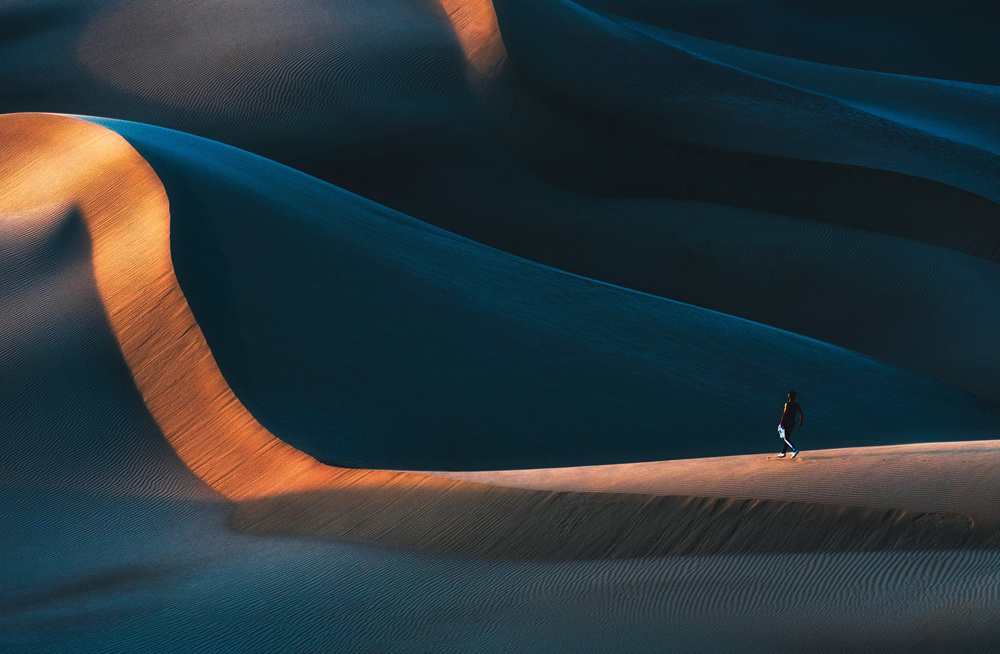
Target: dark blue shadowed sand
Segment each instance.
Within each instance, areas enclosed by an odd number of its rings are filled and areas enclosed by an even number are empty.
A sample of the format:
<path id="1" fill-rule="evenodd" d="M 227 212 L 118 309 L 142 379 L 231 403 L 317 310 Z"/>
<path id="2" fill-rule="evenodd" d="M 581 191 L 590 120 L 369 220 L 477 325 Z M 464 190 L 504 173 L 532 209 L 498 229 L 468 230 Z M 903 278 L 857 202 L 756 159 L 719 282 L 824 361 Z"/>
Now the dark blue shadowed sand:
<path id="1" fill-rule="evenodd" d="M 976 432 L 989 437 L 1000 419 L 996 406 L 850 351 L 734 317 L 596 282 L 513 257 L 429 226 L 293 170 L 228 147 L 160 128 L 102 120 L 103 124 L 122 133 L 151 164 L 166 187 L 175 228 L 172 247 L 179 280 L 230 384 L 255 416 L 283 440 L 327 462 L 360 467 L 426 469 L 545 467 L 760 452 L 763 441 L 747 437 L 767 430 L 787 388 L 807 388 L 802 400 L 812 405 L 810 438 L 827 447 L 959 439 Z"/>

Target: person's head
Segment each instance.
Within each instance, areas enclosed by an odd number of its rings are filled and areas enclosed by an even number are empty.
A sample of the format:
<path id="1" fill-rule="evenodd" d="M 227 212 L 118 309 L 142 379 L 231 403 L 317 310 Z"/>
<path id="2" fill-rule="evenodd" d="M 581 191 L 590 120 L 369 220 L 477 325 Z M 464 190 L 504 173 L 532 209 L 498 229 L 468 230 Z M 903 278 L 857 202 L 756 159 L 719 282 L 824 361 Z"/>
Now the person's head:
<path id="1" fill-rule="evenodd" d="M 795 400 L 796 396 L 796 392 L 794 390 L 788 392 L 788 400 L 791 401 Z"/>

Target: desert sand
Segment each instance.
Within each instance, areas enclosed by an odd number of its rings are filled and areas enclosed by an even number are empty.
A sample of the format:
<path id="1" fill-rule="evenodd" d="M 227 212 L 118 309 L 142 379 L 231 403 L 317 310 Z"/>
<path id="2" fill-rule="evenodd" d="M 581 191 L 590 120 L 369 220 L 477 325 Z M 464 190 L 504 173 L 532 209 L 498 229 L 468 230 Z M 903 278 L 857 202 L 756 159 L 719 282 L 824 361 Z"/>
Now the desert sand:
<path id="1" fill-rule="evenodd" d="M 975 57 L 982 31 L 951 17 L 970 42 L 939 57 L 916 56 L 941 39 L 919 11 L 898 19 L 898 48 L 888 55 L 865 35 L 886 17 L 854 6 L 855 23 L 833 31 L 822 14 L 732 2 L 733 15 L 754 14 L 770 28 L 739 30 L 685 3 L 467 1 L 343 3 L 273 0 L 246 11 L 209 0 L 193 3 L 20 4 L 5 8 L 0 129 L 0 427 L 2 435 L 0 649 L 12 652 L 167 651 L 604 652 L 992 651 L 1000 646 L 1000 493 L 995 487 L 1000 431 L 998 268 L 997 82 Z M 794 436 L 802 455 L 778 460 L 775 427 L 785 391 L 799 389 L 808 420 Z M 811 46 L 774 37 L 784 29 L 812 33 Z M 847 34 L 858 44 L 850 55 L 835 46 Z"/>

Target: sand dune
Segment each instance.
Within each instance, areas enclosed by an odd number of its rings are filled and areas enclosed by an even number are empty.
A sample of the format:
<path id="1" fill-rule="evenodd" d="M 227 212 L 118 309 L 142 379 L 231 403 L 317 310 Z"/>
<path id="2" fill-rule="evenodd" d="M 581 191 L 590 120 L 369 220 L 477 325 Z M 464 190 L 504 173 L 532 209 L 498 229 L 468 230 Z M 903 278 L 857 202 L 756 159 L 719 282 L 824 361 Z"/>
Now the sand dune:
<path id="1" fill-rule="evenodd" d="M 777 528 L 773 522 L 747 518 L 744 504 L 724 502 L 736 516 L 721 511 L 722 536 L 700 535 L 677 516 L 695 510 L 694 524 L 705 509 L 702 502 L 682 501 L 669 511 L 670 501 L 650 501 L 649 496 L 524 492 L 452 481 L 417 474 L 339 469 L 322 465 L 270 435 L 240 404 L 221 375 L 174 278 L 169 257 L 169 214 L 159 179 L 126 143 L 105 129 L 70 118 L 39 115 L 7 116 L 4 137 L 11 147 L 6 165 L 5 213 L 15 213 L 39 205 L 74 206 L 92 234 L 95 279 L 113 330 L 149 412 L 180 458 L 202 480 L 229 499 L 245 501 L 232 523 L 249 529 L 298 533 L 497 556 L 632 556 L 677 551 L 768 551 L 767 539 L 731 533 L 730 523 L 741 521 L 768 534 Z M 782 550 L 861 547 L 903 546 L 925 513 L 901 513 L 886 526 L 885 512 L 862 511 L 860 516 L 836 506 L 815 505 L 816 495 L 807 495 L 801 507 L 761 505 L 760 512 L 797 523 L 806 515 L 819 525 L 836 525 L 831 533 L 815 527 L 807 532 L 818 541 L 783 542 Z M 978 505 L 967 519 L 969 528 L 985 518 L 978 532 L 961 527 L 958 532 L 978 543 L 990 542 L 995 516 Z M 877 505 L 886 494 L 885 487 L 862 490 L 855 484 L 857 505 Z M 570 539 L 546 537 L 535 522 L 573 525 Z M 826 480 L 815 479 L 818 496 L 822 497 L 837 472 L 828 470 Z M 38 149 L 38 136 L 58 137 L 58 146 Z M 962 545 L 963 541 L 916 540 L 921 546 Z M 873 533 L 889 529 L 885 543 L 873 545 Z M 687 535 L 682 547 L 666 537 L 670 533 Z M 618 492 L 647 491 L 640 485 L 627 485 Z M 851 470 L 848 456 L 840 454 L 841 466 Z M 842 524 L 861 524 L 856 533 Z M 961 448 L 961 456 L 974 456 L 969 448 Z M 711 502 L 708 513 L 721 513 Z M 771 477 L 785 475 L 772 467 Z M 953 510 L 966 508 L 959 499 Z M 921 467 L 904 461 L 903 468 Z M 785 498 L 795 493 L 776 491 Z M 938 528 L 932 534 L 951 534 Z"/>
<path id="2" fill-rule="evenodd" d="M 175 266 L 182 286 L 231 386 L 260 421 L 291 444 L 331 464 L 402 469 L 546 467 L 758 452 L 769 450 L 775 409 L 761 398 L 782 397 L 788 384 L 811 389 L 815 441 L 825 447 L 994 437 L 998 418 L 991 404 L 850 351 L 732 317 L 565 274 L 462 239 L 271 162 L 178 133 L 103 120 L 128 138 L 155 167 L 171 198 Z M 925 309 L 928 323 L 960 331 L 962 347 L 989 350 L 991 308 L 984 308 L 978 288 L 970 288 L 953 320 L 941 322 L 935 305 Z M 860 281 L 889 244 L 858 257 L 858 240 L 846 247 L 831 234 L 830 279 L 822 286 L 803 286 L 820 294 L 846 280 L 834 258 L 852 252 Z M 889 288 L 926 298 L 936 281 L 914 287 L 929 253 L 911 254 L 902 243 L 899 255 L 887 262 L 888 269 L 913 256 Z M 914 317 L 904 325 L 919 338 L 920 299 L 904 300 L 886 294 L 887 309 L 849 326 L 895 319 L 892 312 Z M 870 310 L 866 279 L 842 290 L 846 311 L 863 316 Z M 996 389 L 992 354 L 986 354 L 978 378 L 984 395 Z M 915 343 L 897 350 L 930 365 L 946 358 Z M 730 252 L 760 236 L 728 223 L 735 237 Z M 693 415 L 712 416 L 711 438 Z M 748 256 L 742 275 L 753 275 L 761 266 Z M 830 314 L 807 310 L 818 325 Z M 945 283 L 938 293 L 952 298 L 954 285 Z M 993 272 L 985 262 L 977 280 Z M 923 342 L 944 350 L 933 337 Z M 888 352 L 900 339 L 881 345 Z"/>
<path id="3" fill-rule="evenodd" d="M 0 7 L 0 112 L 27 112 L 0 116 L 0 565 L 0 650 L 7 652 L 385 651 L 990 652 L 999 648 L 1000 495 L 993 490 L 1000 423 L 996 295 L 1000 255 L 992 9 L 843 4 L 473 0 L 338 2 L 271 0 L 254 3 L 42 0 Z M 774 425 L 785 390 L 799 388 L 807 413 L 796 459 L 776 459 Z"/>
<path id="4" fill-rule="evenodd" d="M 366 294 L 349 301 L 345 297 L 327 307 L 327 317 L 314 312 L 309 323 L 330 325 L 322 328 L 327 344 L 262 352 L 260 344 L 244 338 L 244 364 L 251 369 L 264 369 L 268 374 L 251 378 L 250 388 L 259 387 L 273 376 L 289 387 L 294 376 L 302 379 L 292 388 L 285 388 L 281 404 L 310 408 L 302 412 L 315 414 L 324 410 L 318 403 L 309 405 L 310 396 L 297 396 L 304 388 L 325 399 L 351 384 L 357 387 L 365 374 L 375 379 L 373 386 L 363 391 L 370 399 L 387 392 L 388 375 L 405 363 L 402 351 L 419 350 L 422 339 L 442 341 L 450 338 L 452 348 L 459 346 L 454 336 L 465 329 L 459 321 L 484 324 L 500 315 L 488 307 L 501 306 L 501 297 L 506 303 L 507 320 L 519 320 L 521 336 L 479 330 L 483 338 L 469 345 L 480 353 L 476 358 L 455 361 L 445 378 L 425 377 L 422 404 L 450 414 L 450 407 L 475 406 L 471 396 L 463 398 L 460 387 L 450 377 L 457 377 L 461 385 L 482 384 L 488 380 L 480 377 L 484 365 L 489 370 L 501 370 L 499 360 L 515 361 L 506 374 L 514 377 L 501 392 L 519 405 L 520 416 L 479 407 L 475 422 L 481 425 L 479 435 L 465 429 L 460 436 L 479 453 L 491 447 L 488 435 L 500 431 L 526 433 L 537 461 L 559 461 L 570 448 L 576 457 L 587 458 L 634 456 L 645 446 L 651 453 L 717 452 L 733 447 L 759 450 L 760 445 L 736 443 L 746 429 L 738 422 L 724 423 L 732 409 L 714 409 L 722 396 L 728 405 L 740 400 L 749 412 L 749 402 L 761 392 L 753 390 L 755 382 L 740 369 L 752 369 L 759 373 L 766 360 L 764 357 L 730 363 L 730 372 L 714 375 L 720 381 L 712 393 L 705 394 L 702 379 L 709 372 L 689 370 L 686 360 L 703 360 L 702 366 L 722 365 L 724 347 L 747 348 L 742 343 L 773 353 L 783 350 L 792 352 L 826 377 L 853 379 L 856 388 L 831 389 L 825 393 L 827 407 L 818 409 L 816 437 L 828 442 L 846 438 L 845 430 L 872 442 L 879 438 L 877 424 L 895 422 L 898 433 L 956 434 L 953 411 L 964 405 L 963 433 L 988 433 L 997 420 L 989 406 L 850 354 L 748 323 L 732 322 L 709 313 L 692 312 L 692 308 L 625 292 L 519 261 L 400 217 L 382 213 L 377 208 L 290 170 L 276 169 L 263 160 L 240 158 L 239 153 L 213 147 L 182 136 L 148 130 L 138 141 L 158 147 L 161 162 L 166 153 L 173 153 L 175 168 L 163 167 L 164 179 L 177 191 L 173 196 L 175 207 L 184 207 L 186 179 L 175 177 L 180 163 L 203 177 L 212 174 L 200 166 L 190 148 L 202 148 L 202 166 L 207 162 L 228 171 L 211 183 L 214 190 L 228 189 L 225 196 L 233 215 L 229 220 L 241 218 L 251 205 L 264 228 L 266 215 L 259 209 L 282 198 L 295 197 L 299 205 L 329 208 L 340 205 L 342 228 L 335 223 L 319 225 L 280 211 L 276 215 L 285 229 L 285 237 L 298 253 L 294 274 L 301 278 L 329 279 L 346 290 L 356 283 Z M 211 434 L 217 424 L 246 425 L 247 435 L 236 439 L 249 452 L 267 449 L 278 444 L 242 407 L 215 366 L 179 287 L 172 279 L 172 265 L 167 250 L 167 213 L 161 199 L 155 214 L 146 193 L 139 188 L 140 207 L 134 211 L 148 217 L 117 236 L 130 245 L 103 246 L 104 232 L 117 235 L 126 225 L 95 234 L 95 274 L 105 301 L 115 303 L 108 311 L 131 369 L 136 371 L 137 385 L 168 438 L 180 431 L 197 432 L 191 423 L 193 407 L 230 407 L 232 415 L 209 408 L 199 412 L 196 422 Z M 428 323 L 433 331 L 408 337 L 397 331 L 403 349 L 393 353 L 383 342 L 378 323 L 357 319 L 368 314 L 380 321 L 378 304 L 362 305 L 362 297 L 375 298 L 388 292 L 378 279 L 407 274 L 412 279 L 445 279 L 444 269 L 450 277 L 447 292 L 464 296 L 460 303 L 469 306 L 479 304 L 484 308 L 465 315 L 452 304 L 447 322 L 436 319 Z M 362 429 L 359 421 L 354 433 L 346 430 L 353 418 L 348 413 L 320 413 L 311 438 L 296 433 L 292 426 L 308 433 L 308 423 L 284 421 L 268 414 L 268 405 L 257 400 L 264 408 L 262 415 L 271 417 L 288 435 L 305 449 L 335 460 L 337 456 L 369 457 L 363 445 L 379 432 Z M 450 461 L 453 464 L 463 458 L 435 459 L 450 449 L 438 443 L 452 427 L 429 423 L 423 433 L 412 426 L 405 432 L 408 447 L 388 429 L 373 448 L 396 450 L 395 458 L 385 459 L 403 463 L 417 461 Z M 577 353 L 584 347 L 592 353 L 588 358 L 592 376 L 625 391 L 602 387 L 600 398 L 582 393 L 579 386 L 570 385 L 567 367 L 572 364 L 555 350 L 560 340 Z M 698 417 L 714 411 L 718 430 L 738 436 L 685 444 L 678 436 L 664 440 L 662 429 L 651 428 L 654 424 L 670 425 L 676 435 L 686 418 L 690 437 L 698 436 Z M 607 302 L 636 312 L 641 309 L 653 321 L 649 327 L 633 321 L 629 341 L 613 336 L 620 323 L 616 319 L 601 331 L 599 313 L 607 310 Z M 265 316 L 295 316 L 301 319 L 304 303 L 279 310 L 259 302 L 266 296 L 256 293 L 257 305 L 242 305 L 239 311 L 240 328 L 247 335 L 264 325 L 252 329 L 253 322 Z M 420 320 L 430 321 L 421 299 L 408 294 L 386 297 L 400 321 L 416 330 Z M 627 399 L 615 400 L 616 391 L 628 395 L 639 425 L 647 424 L 644 431 L 625 432 L 611 445 L 595 429 L 598 419 L 608 422 L 603 434 L 629 429 L 621 411 L 606 412 L 616 401 L 624 405 Z M 382 272 L 369 293 L 362 280 L 372 279 L 372 270 L 396 264 L 377 260 L 378 253 L 370 247 L 373 227 L 379 229 L 376 241 L 381 248 L 389 247 L 399 261 L 420 262 L 420 267 L 400 267 L 396 273 Z M 322 249 L 312 256 L 304 249 L 306 238 L 324 235 L 331 243 L 338 233 L 339 247 L 350 246 L 355 259 L 336 258 L 339 263 L 331 268 L 329 253 Z M 660 354 L 650 362 L 660 367 L 663 381 L 656 382 L 651 370 L 642 387 L 628 380 L 640 366 L 649 366 L 635 349 L 645 352 L 652 347 Z M 241 204 L 234 201 L 239 195 L 239 175 L 269 179 L 270 191 L 252 194 Z M 216 438 L 187 436 L 184 445 L 176 445 L 184 457 L 184 447 L 198 448 L 191 457 L 196 470 L 213 451 L 206 449 Z M 333 322 L 351 322 L 344 311 L 355 314 L 353 329 L 374 341 L 363 346 L 357 334 L 331 338 Z M 504 289 L 504 276 L 517 280 L 517 289 L 549 285 L 536 299 L 522 294 L 520 309 L 510 301 L 515 297 L 515 288 Z M 584 313 L 586 328 L 564 306 L 557 305 L 558 315 L 550 308 L 553 297 L 574 298 L 572 304 L 594 307 Z M 677 403 L 640 403 L 641 393 L 685 395 L 689 397 L 683 412 Z M 16 189 L 43 188 L 66 204 L 65 196 L 76 197 L 61 186 L 31 184 L 13 176 Z M 489 263 L 493 288 L 486 287 L 478 273 L 472 276 L 462 261 L 477 261 L 481 267 Z M 308 456 L 289 464 L 289 479 L 305 479 L 308 473 L 291 471 L 313 469 Z M 717 333 L 716 344 L 698 338 L 685 343 L 682 333 L 696 329 Z M 533 329 L 524 317 L 550 315 L 546 320 L 558 328 L 554 331 Z M 215 223 L 216 237 L 230 251 L 230 266 L 236 263 L 224 222 Z M 542 414 L 552 406 L 566 407 L 552 426 L 545 429 Z M 519 362 L 538 342 L 547 344 L 552 350 L 544 359 L 536 354 Z M 542 376 L 545 364 L 554 366 L 545 375 L 552 380 L 548 386 L 532 386 L 532 377 Z M 352 364 L 345 358 L 341 342 L 361 348 Z M 74 120 L 27 116 L 12 118 L 12 122 L 29 120 L 75 123 Z M 411 379 L 399 378 L 399 393 L 417 394 Z M 181 367 L 181 352 L 193 362 L 166 376 L 167 361 Z M 320 362 L 320 371 L 292 362 L 305 356 Z M 621 365 L 615 359 L 633 360 L 628 377 L 614 372 Z M 272 279 L 281 274 L 281 264 L 272 258 L 268 273 Z M 156 264 L 133 258 L 160 250 Z M 243 254 L 253 253 L 253 247 L 242 229 Z M 492 461 L 517 460 L 519 455 L 498 453 Z M 103 253 L 120 251 L 131 258 L 122 262 Z M 84 221 L 92 223 L 86 203 L 80 205 Z M 426 267 L 436 256 L 448 268 Z M 670 333 L 669 340 L 650 340 L 653 334 Z M 589 428 L 594 434 L 588 443 L 584 423 L 592 423 Z M 284 361 L 284 372 L 274 367 L 274 359 Z M 230 352 L 240 345 L 230 343 L 219 349 Z M 283 287 L 283 301 L 296 299 Z M 883 395 L 866 400 L 874 387 Z M 391 395 L 384 402 L 386 412 L 392 411 Z M 188 389 L 192 396 L 179 395 L 177 387 Z M 401 421 L 414 414 L 397 410 Z M 68 171 L 72 157 L 57 170 Z M 213 212 L 217 221 L 225 217 L 222 211 Z M 588 412 L 587 403 L 598 404 L 596 410 Z M 312 270 L 303 266 L 315 256 Z M 205 294 L 196 284 L 191 287 L 197 293 Z M 302 343 L 302 335 L 288 340 Z M 294 450 L 281 450 L 294 458 Z M 230 474 L 225 470 L 217 474 L 222 478 Z M 133 338 L 141 347 L 128 345 Z M 291 228 L 303 230 L 301 238 Z M 225 344 L 225 333 L 216 337 Z M 277 464 L 261 464 L 263 470 Z M 43 202 L 34 197 L 24 202 Z M 272 246 L 274 235 L 265 238 Z M 371 424 L 371 415 L 361 416 Z M 302 489 L 313 485 L 303 481 Z M 185 339 L 174 341 L 178 333 Z"/>
<path id="5" fill-rule="evenodd" d="M 808 134 L 792 134 L 792 119 L 767 125 L 768 111 L 748 112 L 737 102 L 719 102 L 674 138 L 663 138 L 666 126 L 683 122 L 680 114 L 664 120 L 669 103 L 698 92 L 698 86 L 663 87 L 664 105 L 648 104 L 639 117 L 637 89 L 659 84 L 652 73 L 624 93 L 615 90 L 634 70 L 601 53 L 601 42 L 576 37 L 598 15 L 570 4 L 502 3 L 498 22 L 490 2 L 414 3 L 390 0 L 367 4 L 265 1 L 250 15 L 213 0 L 175 5 L 108 2 L 88 3 L 60 13 L 56 4 L 38 3 L 6 9 L 13 34 L 21 24 L 29 38 L 12 38 L 3 43 L 5 96 L 0 111 L 40 110 L 113 117 L 169 127 L 235 145 L 294 166 L 411 214 L 420 203 L 455 191 L 452 187 L 408 189 L 411 177 L 468 165 L 468 159 L 497 144 L 497 132 L 521 164 L 559 183 L 591 193 L 685 198 L 733 204 L 885 231 L 986 256 L 997 256 L 995 203 L 981 201 L 997 190 L 991 162 L 949 138 L 931 137 L 891 122 L 951 121 L 952 128 L 969 130 L 970 116 L 984 127 L 972 136 L 991 138 L 989 86 L 979 85 L 978 100 L 969 96 L 970 84 L 891 78 L 912 91 L 893 107 L 891 121 L 782 84 L 760 81 L 786 103 L 811 98 L 802 106 L 824 105 L 827 114 L 799 112 L 817 125 Z M 417 217 L 474 237 L 482 232 L 482 208 L 452 203 L 444 216 L 440 200 Z M 821 62 L 830 27 L 810 16 L 827 10 L 814 7 L 804 14 L 788 10 L 785 21 L 802 20 L 797 36 L 809 41 L 789 55 Z M 890 47 L 869 61 L 891 60 L 908 51 L 911 61 L 922 59 L 921 40 L 933 40 L 916 13 L 908 13 Z M 872 89 L 862 104 L 892 103 L 899 90 L 880 92 L 890 77 L 842 69 L 837 78 L 854 90 Z M 656 10 L 614 2 L 603 20 L 629 34 L 670 26 L 654 15 L 646 27 L 627 20 Z M 586 75 L 563 76 L 546 58 L 558 38 L 581 50 L 570 66 Z M 725 129 L 709 130 L 718 150 L 692 142 L 694 125 L 723 119 L 725 109 L 737 117 Z M 748 77 L 732 68 L 766 57 L 750 42 L 726 64 L 704 63 L 705 67 Z M 530 16 L 560 7 L 576 18 L 548 31 Z M 623 51 L 641 58 L 675 46 L 651 36 Z M 780 76 L 801 68 L 812 81 L 827 67 L 786 59 L 772 71 Z M 531 229 L 508 225 L 518 236 L 505 244 L 546 246 Z M 944 106 L 969 105 L 956 125 L 953 112 L 925 105 L 929 88 Z M 871 39 L 871 33 L 847 21 L 853 43 Z M 968 19 L 963 47 L 974 48 L 975 21 Z M 599 117 L 587 93 L 609 97 Z M 785 22 L 775 21 L 745 36 L 760 38 Z M 979 61 L 958 57 L 954 69 L 971 70 Z M 510 40 L 526 51 L 512 60 L 506 57 Z M 680 26 L 697 27 L 684 19 L 685 8 L 675 8 Z M 521 24 L 535 24 L 538 38 L 522 31 Z M 504 160 L 491 156 L 486 165 L 495 170 Z M 832 154 L 847 147 L 857 152 L 838 158 Z M 799 150 L 774 157 L 795 142 Z M 960 190 L 975 183 L 977 196 Z M 539 59 L 529 56 L 535 46 L 543 50 Z M 760 15 L 781 10 L 761 5 Z M 576 78 L 580 89 L 561 88 Z M 734 2 L 734 16 L 748 8 Z"/>
<path id="6" fill-rule="evenodd" d="M 763 56 L 754 57 L 735 48 L 684 48 L 692 39 L 675 39 L 669 31 L 636 30 L 635 24 L 598 14 L 566 0 L 521 3 L 516 0 L 497 2 L 507 50 L 528 76 L 596 111 L 633 124 L 655 135 L 682 143 L 811 161 L 824 161 L 892 171 L 943 182 L 996 201 L 1000 187 L 992 163 L 993 155 L 980 149 L 991 140 L 989 116 L 995 112 L 996 96 L 990 87 L 969 88 L 923 80 L 925 86 L 975 106 L 969 109 L 981 126 L 974 146 L 955 139 L 956 128 L 921 119 L 920 102 L 912 120 L 901 123 L 890 99 L 882 111 L 871 107 L 876 95 L 853 90 L 852 78 L 863 78 L 863 73 L 838 71 L 794 61 L 775 75 Z M 616 75 L 606 74 L 613 50 L 637 62 Z M 881 86 L 914 86 L 919 82 L 882 78 Z M 835 88 L 862 96 L 848 103 Z M 724 53 L 725 61 L 709 59 L 702 52 Z M 800 82 L 805 79 L 827 93 L 817 93 Z M 550 73 L 568 69 L 580 72 L 572 76 Z"/>
<path id="7" fill-rule="evenodd" d="M 169 245 L 169 215 L 167 198 L 154 172 L 123 139 L 102 128 L 67 117 L 23 114 L 4 117 L 3 138 L 8 147 L 4 160 L 3 211 L 26 219 L 37 206 L 54 205 L 77 211 L 89 230 L 93 246 L 93 268 L 97 287 L 122 353 L 153 419 L 189 468 L 228 498 L 237 499 L 315 487 L 317 477 L 335 478 L 337 473 L 274 438 L 250 416 L 233 394 L 219 372 L 173 274 Z"/>

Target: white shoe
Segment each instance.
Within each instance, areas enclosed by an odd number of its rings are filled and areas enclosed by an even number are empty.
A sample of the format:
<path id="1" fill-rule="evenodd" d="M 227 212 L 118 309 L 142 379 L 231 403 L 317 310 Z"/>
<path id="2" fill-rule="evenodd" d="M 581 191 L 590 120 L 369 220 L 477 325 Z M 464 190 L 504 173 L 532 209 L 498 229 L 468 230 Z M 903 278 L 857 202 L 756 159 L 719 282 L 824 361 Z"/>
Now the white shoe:
<path id="1" fill-rule="evenodd" d="M 795 458 L 799 453 L 798 449 L 797 451 L 796 449 L 793 453 L 791 458 Z"/>
<path id="2" fill-rule="evenodd" d="M 784 453 L 780 453 L 782 454 L 777 455 L 777 458 L 783 458 L 787 455 Z"/>

